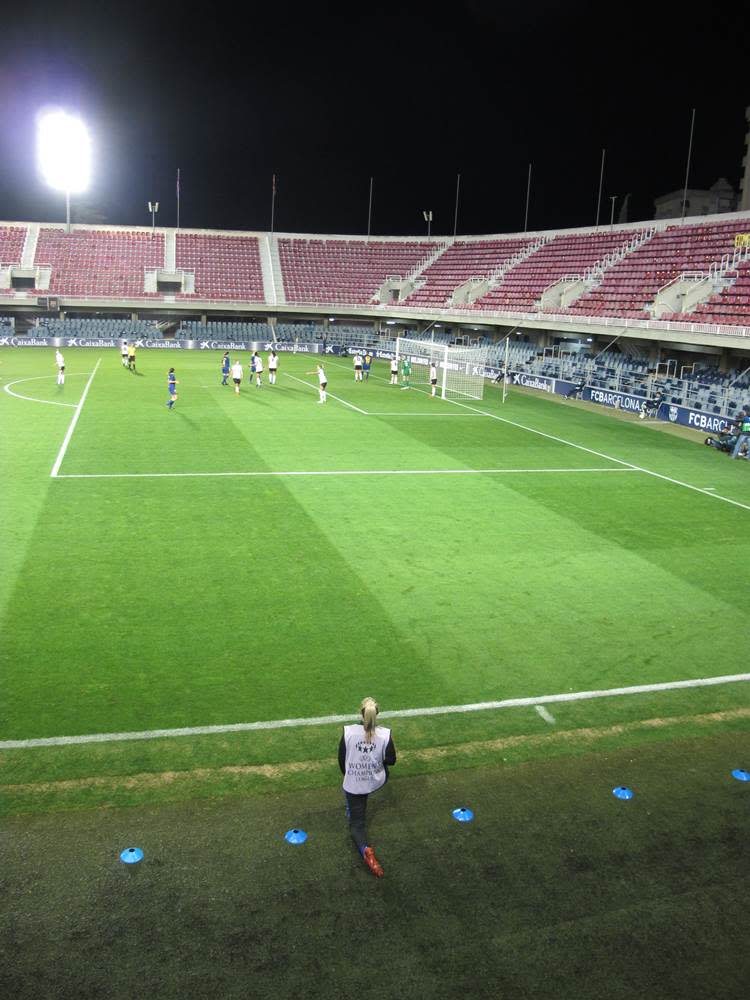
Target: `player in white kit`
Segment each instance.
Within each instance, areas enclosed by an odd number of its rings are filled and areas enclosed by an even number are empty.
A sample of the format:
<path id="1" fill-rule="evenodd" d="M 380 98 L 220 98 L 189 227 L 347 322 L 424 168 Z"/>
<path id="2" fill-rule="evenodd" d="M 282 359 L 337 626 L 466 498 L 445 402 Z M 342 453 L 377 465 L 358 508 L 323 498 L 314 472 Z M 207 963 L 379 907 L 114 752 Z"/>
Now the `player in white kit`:
<path id="1" fill-rule="evenodd" d="M 235 388 L 235 393 L 239 395 L 241 380 L 242 382 L 243 368 L 242 363 L 239 361 L 235 361 L 231 368 L 233 381 Z"/>
<path id="2" fill-rule="evenodd" d="M 121 346 L 121 356 L 123 368 L 128 366 L 128 344 L 126 340 L 123 340 Z"/>
<path id="3" fill-rule="evenodd" d="M 258 388 L 262 387 L 262 376 L 264 369 L 262 359 L 258 353 L 255 351 L 253 356 L 254 362 L 254 369 L 256 377 L 256 387 Z"/>
<path id="4" fill-rule="evenodd" d="M 318 364 L 315 372 L 307 372 L 308 375 L 317 374 L 319 382 L 319 403 L 325 403 L 327 398 L 326 388 L 327 390 L 327 378 L 322 364 Z"/>
<path id="5" fill-rule="evenodd" d="M 362 356 L 358 353 L 353 357 L 354 375 L 355 382 L 363 380 L 363 361 Z"/>
<path id="6" fill-rule="evenodd" d="M 271 350 L 268 358 L 269 378 L 269 384 L 274 385 L 276 381 L 278 365 L 278 357 L 275 351 Z"/>
<path id="7" fill-rule="evenodd" d="M 395 358 L 390 361 L 390 384 L 394 385 L 398 385 L 398 363 Z"/>
<path id="8" fill-rule="evenodd" d="M 65 379 L 65 365 L 64 358 L 61 352 L 57 350 L 55 355 L 55 359 L 58 370 L 57 379 L 57 385 L 64 385 Z"/>
<path id="9" fill-rule="evenodd" d="M 436 397 L 437 373 L 437 367 L 434 363 L 430 363 L 430 377 L 431 393 L 431 397 Z"/>

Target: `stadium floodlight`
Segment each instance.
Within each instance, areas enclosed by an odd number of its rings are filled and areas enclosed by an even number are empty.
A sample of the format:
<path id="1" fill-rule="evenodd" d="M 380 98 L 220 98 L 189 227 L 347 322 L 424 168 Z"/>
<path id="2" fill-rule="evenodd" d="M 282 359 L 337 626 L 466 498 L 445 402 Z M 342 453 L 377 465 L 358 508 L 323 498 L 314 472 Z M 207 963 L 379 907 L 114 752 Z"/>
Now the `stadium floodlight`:
<path id="1" fill-rule="evenodd" d="M 70 233 L 70 194 L 84 192 L 89 185 L 91 165 L 91 145 L 88 130 L 81 120 L 61 110 L 45 112 L 38 120 L 38 161 L 41 174 L 49 187 L 66 192 L 66 231 Z"/>
<path id="2" fill-rule="evenodd" d="M 428 240 L 430 239 L 431 225 L 433 218 L 433 213 L 430 209 L 430 211 L 422 211 L 423 217 L 427 224 L 427 234 Z"/>
<path id="3" fill-rule="evenodd" d="M 148 201 L 148 210 L 152 215 L 152 239 L 154 235 L 155 225 L 155 216 L 159 209 L 159 203 Z"/>

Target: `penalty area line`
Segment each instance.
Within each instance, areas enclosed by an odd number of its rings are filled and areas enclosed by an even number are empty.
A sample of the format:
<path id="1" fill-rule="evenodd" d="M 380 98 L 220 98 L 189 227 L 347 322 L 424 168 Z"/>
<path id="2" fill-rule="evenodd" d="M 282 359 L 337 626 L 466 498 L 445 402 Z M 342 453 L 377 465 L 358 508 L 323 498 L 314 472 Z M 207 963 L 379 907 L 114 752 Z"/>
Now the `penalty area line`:
<path id="1" fill-rule="evenodd" d="M 326 389 L 326 394 L 330 396 L 334 399 L 353 410 L 363 415 L 368 415 L 368 412 L 338 396 Z M 315 385 L 297 377 L 287 372 L 283 372 L 287 377 L 296 381 L 313 389 L 317 388 Z"/>
<path id="2" fill-rule="evenodd" d="M 261 721 L 245 723 L 148 730 L 136 732 L 105 733 L 20 740 L 0 740 L 0 751 L 6 750 L 97 743 L 119 742 L 283 729 L 347 723 L 360 717 L 353 714 L 292 719 Z M 550 704 L 703 687 L 750 681 L 750 673 L 705 678 L 585 691 L 466 704 L 405 709 L 381 712 L 380 718 L 405 718 L 464 713 L 520 707 L 541 706 Z"/>
<path id="3" fill-rule="evenodd" d="M 76 426 L 91 384 L 101 362 L 100 357 L 89 377 L 80 399 L 77 405 L 66 434 L 61 446 L 50 474 L 50 478 L 57 478 L 59 470 Z"/>

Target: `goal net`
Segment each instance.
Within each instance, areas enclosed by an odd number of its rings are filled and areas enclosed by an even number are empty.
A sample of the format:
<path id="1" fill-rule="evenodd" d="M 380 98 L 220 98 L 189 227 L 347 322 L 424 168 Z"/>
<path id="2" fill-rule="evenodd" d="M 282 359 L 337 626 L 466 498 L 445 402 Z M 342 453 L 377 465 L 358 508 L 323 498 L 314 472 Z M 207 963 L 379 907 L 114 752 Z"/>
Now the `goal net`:
<path id="1" fill-rule="evenodd" d="M 403 374 L 403 364 L 406 359 L 410 367 L 409 384 L 414 387 L 431 389 L 431 369 L 436 377 L 436 394 L 443 398 L 483 400 L 485 351 L 476 348 L 454 347 L 443 344 L 400 337 L 396 340 L 396 360 L 398 364 L 400 385 L 405 388 L 406 380 Z"/>

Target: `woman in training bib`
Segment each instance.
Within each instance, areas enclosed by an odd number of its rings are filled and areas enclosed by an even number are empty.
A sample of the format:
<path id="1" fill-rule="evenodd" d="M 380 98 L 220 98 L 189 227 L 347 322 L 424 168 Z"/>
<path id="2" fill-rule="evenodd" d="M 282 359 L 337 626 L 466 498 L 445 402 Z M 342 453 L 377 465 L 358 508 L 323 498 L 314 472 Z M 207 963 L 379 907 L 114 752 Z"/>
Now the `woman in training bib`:
<path id="1" fill-rule="evenodd" d="M 396 764 L 396 753 L 390 730 L 376 724 L 379 707 L 373 699 L 368 697 L 363 700 L 360 707 L 362 722 L 344 727 L 338 750 L 339 766 L 344 776 L 343 787 L 346 799 L 350 833 L 366 864 L 376 877 L 381 877 L 384 872 L 367 840 L 365 822 L 368 796 L 384 785 L 388 777 L 388 767 Z"/>

